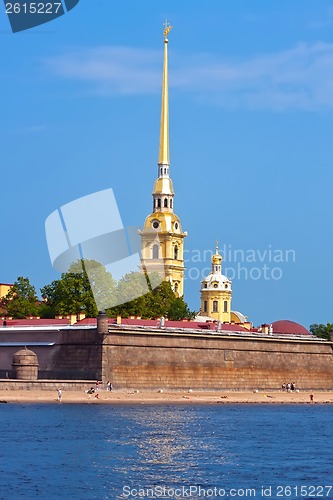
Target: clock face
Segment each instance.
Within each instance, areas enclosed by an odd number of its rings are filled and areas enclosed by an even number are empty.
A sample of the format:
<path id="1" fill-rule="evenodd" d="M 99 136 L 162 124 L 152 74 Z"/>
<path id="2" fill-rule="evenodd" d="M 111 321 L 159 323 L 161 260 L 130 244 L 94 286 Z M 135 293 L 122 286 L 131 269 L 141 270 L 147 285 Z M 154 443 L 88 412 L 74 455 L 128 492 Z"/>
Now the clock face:
<path id="1" fill-rule="evenodd" d="M 159 221 L 158 220 L 154 220 L 152 223 L 152 227 L 155 229 L 158 229 L 160 225 Z"/>

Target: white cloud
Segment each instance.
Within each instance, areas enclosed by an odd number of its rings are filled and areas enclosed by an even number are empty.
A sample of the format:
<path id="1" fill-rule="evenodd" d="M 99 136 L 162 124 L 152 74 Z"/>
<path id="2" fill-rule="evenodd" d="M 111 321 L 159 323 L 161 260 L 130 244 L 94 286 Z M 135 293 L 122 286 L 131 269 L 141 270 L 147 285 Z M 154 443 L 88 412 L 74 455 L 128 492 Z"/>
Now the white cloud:
<path id="1" fill-rule="evenodd" d="M 159 52 L 121 47 L 98 47 L 85 50 L 77 50 L 64 55 L 46 59 L 42 63 L 53 73 L 63 78 L 85 81 L 91 83 L 98 92 L 105 92 L 113 94 L 132 94 L 151 93 L 157 89 L 160 81 L 159 67 Z"/>
<path id="2" fill-rule="evenodd" d="M 173 49 L 170 77 L 170 86 L 181 91 L 206 98 L 218 105 L 224 107 L 272 110 L 280 111 L 294 109 L 314 111 L 333 107 L 333 44 L 320 42 L 313 44 L 302 43 L 293 48 L 279 52 L 257 56 L 244 60 L 229 60 L 209 54 L 186 55 L 176 53 Z M 82 81 L 92 85 L 95 92 L 117 95 L 122 94 L 147 94 L 160 91 L 162 66 L 161 52 L 121 47 L 99 47 L 85 50 L 78 50 L 43 61 L 50 72 L 64 78 Z"/>

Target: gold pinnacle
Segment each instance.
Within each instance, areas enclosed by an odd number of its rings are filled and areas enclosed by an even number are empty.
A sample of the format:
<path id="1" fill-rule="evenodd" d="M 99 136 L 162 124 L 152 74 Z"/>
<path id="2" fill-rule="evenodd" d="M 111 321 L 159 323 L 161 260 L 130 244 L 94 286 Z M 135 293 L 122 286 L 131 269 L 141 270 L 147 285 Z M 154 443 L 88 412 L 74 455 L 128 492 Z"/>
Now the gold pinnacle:
<path id="1" fill-rule="evenodd" d="M 163 32 L 164 38 L 166 38 L 168 34 L 173 27 L 173 25 L 172 27 L 166 18 L 164 25 L 163 23 L 164 27 L 164 31 Z"/>
<path id="2" fill-rule="evenodd" d="M 172 28 L 166 19 L 164 26 L 164 57 L 163 68 L 162 91 L 162 103 L 161 110 L 160 133 L 160 140 L 159 155 L 158 164 L 170 165 L 169 152 L 169 121 L 168 98 L 168 42 L 167 35 Z"/>

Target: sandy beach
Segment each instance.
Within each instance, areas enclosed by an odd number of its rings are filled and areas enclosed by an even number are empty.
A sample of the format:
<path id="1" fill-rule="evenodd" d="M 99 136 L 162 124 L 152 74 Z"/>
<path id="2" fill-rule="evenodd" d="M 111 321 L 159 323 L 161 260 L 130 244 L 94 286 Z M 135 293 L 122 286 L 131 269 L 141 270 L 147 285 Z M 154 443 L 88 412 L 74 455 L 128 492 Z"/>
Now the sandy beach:
<path id="1" fill-rule="evenodd" d="M 208 392 L 198 391 L 188 392 L 190 391 L 137 392 L 129 390 L 118 391 L 114 390 L 110 392 L 101 389 L 97 399 L 94 394 L 90 395 L 83 391 L 70 391 L 62 390 L 62 404 L 78 403 L 95 404 L 207 404 L 317 404 L 333 404 L 333 392 L 321 392 L 313 391 L 313 403 L 311 403 L 310 398 L 311 391 L 296 392 L 292 393 L 284 392 L 263 391 L 255 392 L 234 392 L 222 391 Z M 43 390 L 38 391 L 28 390 L 0 390 L 0 402 L 15 403 L 57 403 L 57 395 L 56 391 Z"/>

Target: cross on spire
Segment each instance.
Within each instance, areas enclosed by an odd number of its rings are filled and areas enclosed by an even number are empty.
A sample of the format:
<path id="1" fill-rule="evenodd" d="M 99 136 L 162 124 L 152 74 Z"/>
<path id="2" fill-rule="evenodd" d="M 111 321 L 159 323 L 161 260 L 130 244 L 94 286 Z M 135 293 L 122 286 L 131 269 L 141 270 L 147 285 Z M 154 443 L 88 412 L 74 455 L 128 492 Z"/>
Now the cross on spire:
<path id="1" fill-rule="evenodd" d="M 167 18 L 163 24 L 164 28 L 164 33 L 163 31 L 164 37 L 167 37 L 168 34 L 172 28 L 172 27 L 168 21 Z"/>

